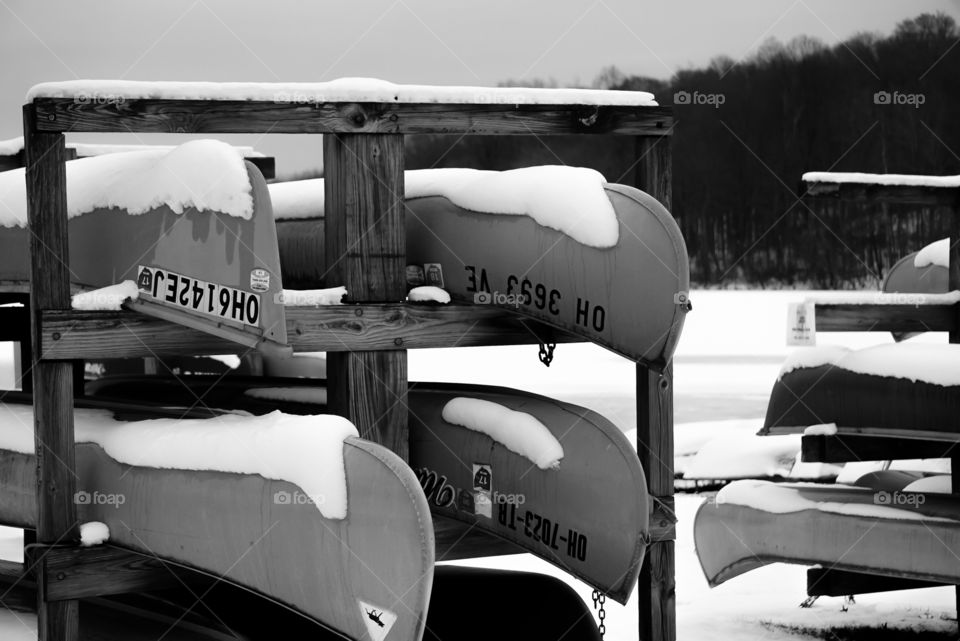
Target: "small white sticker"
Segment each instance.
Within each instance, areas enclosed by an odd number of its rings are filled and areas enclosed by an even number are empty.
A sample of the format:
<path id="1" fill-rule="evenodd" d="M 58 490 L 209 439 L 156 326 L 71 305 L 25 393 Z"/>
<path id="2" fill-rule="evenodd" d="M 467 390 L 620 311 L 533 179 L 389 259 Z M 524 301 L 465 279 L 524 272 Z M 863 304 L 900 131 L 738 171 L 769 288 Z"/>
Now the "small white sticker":
<path id="1" fill-rule="evenodd" d="M 816 344 L 815 303 L 790 303 L 788 307 L 787 346 L 811 346 Z"/>
<path id="2" fill-rule="evenodd" d="M 270 285 L 270 274 L 266 269 L 256 268 L 250 272 L 250 289 L 256 292 L 265 292 L 269 291 Z"/>
<path id="3" fill-rule="evenodd" d="M 382 641 L 386 638 L 397 618 L 397 615 L 390 611 L 376 606 L 368 602 L 358 599 L 358 605 L 365 624 L 369 637 L 373 641 Z"/>

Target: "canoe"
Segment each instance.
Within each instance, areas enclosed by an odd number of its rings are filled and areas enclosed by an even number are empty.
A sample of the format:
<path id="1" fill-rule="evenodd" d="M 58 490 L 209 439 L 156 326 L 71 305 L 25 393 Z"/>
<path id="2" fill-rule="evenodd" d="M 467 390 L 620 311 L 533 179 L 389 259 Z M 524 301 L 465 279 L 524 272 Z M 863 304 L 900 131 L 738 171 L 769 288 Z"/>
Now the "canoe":
<path id="1" fill-rule="evenodd" d="M 960 353 L 960 346 L 900 343 L 841 352 L 828 348 L 808 348 L 806 357 L 811 366 L 795 368 L 781 375 L 772 388 L 762 434 L 801 433 L 807 426 L 828 423 L 835 423 L 840 433 L 873 433 L 939 440 L 960 441 L 960 394 L 948 378 L 938 382 L 938 378 L 954 370 Z M 924 362 L 923 371 L 905 370 L 897 376 L 850 370 L 850 362 L 883 361 L 894 364 L 899 358 L 906 364 Z M 813 358 L 814 350 L 821 350 L 822 358 Z"/>
<path id="2" fill-rule="evenodd" d="M 939 264 L 930 263 L 918 268 L 915 264 L 919 252 L 912 252 L 895 263 L 885 277 L 881 287 L 882 292 L 893 293 L 936 294 L 946 294 L 949 290 L 949 274 L 947 268 Z M 895 340 L 899 341 L 918 335 L 920 332 L 893 332 Z M 930 245 L 925 250 L 930 251 Z"/>
<path id="3" fill-rule="evenodd" d="M 666 209 L 648 194 L 624 185 L 606 184 L 605 190 L 619 222 L 619 239 L 614 247 L 600 248 L 581 243 L 562 232 L 539 224 L 527 215 L 493 215 L 467 211 L 441 196 L 414 197 L 406 200 L 406 247 L 408 264 L 430 270 L 455 301 L 497 305 L 599 344 L 630 359 L 661 366 L 671 358 L 681 331 L 688 303 L 689 275 L 686 249 L 676 222 Z M 324 282 L 323 217 L 286 219 L 282 210 L 276 212 L 281 265 L 287 287 L 307 289 L 340 285 Z"/>
<path id="4" fill-rule="evenodd" d="M 420 481 L 435 519 L 452 519 L 515 544 L 519 551 L 531 552 L 625 604 L 635 584 L 648 540 L 648 501 L 643 471 L 632 445 L 622 432 L 594 411 L 545 397 L 501 387 L 412 382 L 407 400 L 410 412 L 410 464 Z M 325 389 L 323 380 L 225 376 L 183 376 L 172 378 L 145 376 L 106 378 L 87 383 L 87 393 L 94 398 L 240 410 L 262 415 L 280 408 L 287 413 L 316 414 L 325 411 Z M 445 421 L 443 410 L 455 398 L 481 399 L 537 418 L 563 447 L 563 457 L 556 469 L 540 469 L 536 464 L 485 434 Z M 471 550 L 460 551 L 456 546 L 444 549 L 443 561 L 474 556 Z M 478 493 L 492 502 L 476 501 Z"/>
<path id="5" fill-rule="evenodd" d="M 296 500 L 309 494 L 299 485 L 254 474 L 132 466 L 120 463 L 93 441 L 76 444 L 77 508 L 80 522 L 101 521 L 110 528 L 110 543 L 220 577 L 311 619 L 338 638 L 365 639 L 369 632 L 364 610 L 377 609 L 387 629 L 381 638 L 403 640 L 422 638 L 434 567 L 434 543 L 430 509 L 417 477 L 401 459 L 387 449 L 354 436 L 342 442 L 348 506 L 344 519 L 326 518 L 313 501 Z M 4 449 L 0 451 L 0 523 L 31 529 L 36 523 L 36 461 L 34 455 Z M 7 395 L 4 409 L 4 430 L 26 430 L 33 422 L 10 419 L 17 407 L 24 416 L 33 412 L 29 405 L 15 405 Z M 111 414 L 103 410 L 77 409 L 78 420 L 111 421 Z"/>
<path id="6" fill-rule="evenodd" d="M 953 551 L 960 545 L 960 500 L 957 496 L 889 491 L 838 486 L 782 485 L 761 481 L 738 481 L 721 491 L 714 500 L 708 500 L 698 510 L 694 524 L 694 541 L 701 566 L 709 584 L 715 586 L 746 572 L 776 562 L 804 565 L 821 565 L 830 569 L 951 584 L 960 584 L 960 566 Z"/>
<path id="7" fill-rule="evenodd" d="M 265 180 L 253 164 L 245 163 L 235 178 L 250 185 L 251 214 L 247 217 L 188 206 L 179 211 L 164 203 L 137 214 L 115 207 L 100 207 L 68 218 L 70 277 L 74 289 L 94 290 L 129 280 L 137 284 L 140 298 L 127 304 L 138 311 L 175 322 L 249 346 L 278 347 L 286 345 L 286 326 L 281 296 L 283 287 L 271 203 Z M 0 291 L 29 291 L 30 272 L 29 235 L 25 226 L 0 226 Z M 111 158 L 102 156 L 67 162 L 68 178 L 79 163 L 103 164 Z M 19 174 L 22 181 L 22 170 L 0 174 L 0 178 Z M 130 152 L 131 157 L 145 152 Z"/>

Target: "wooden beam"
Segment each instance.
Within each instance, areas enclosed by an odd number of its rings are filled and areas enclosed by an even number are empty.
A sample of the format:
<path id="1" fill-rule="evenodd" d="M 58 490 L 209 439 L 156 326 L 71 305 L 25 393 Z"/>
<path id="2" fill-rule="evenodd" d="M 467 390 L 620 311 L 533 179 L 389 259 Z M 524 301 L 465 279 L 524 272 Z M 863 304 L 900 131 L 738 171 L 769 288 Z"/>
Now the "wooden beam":
<path id="1" fill-rule="evenodd" d="M 875 204 L 880 202 L 906 204 L 935 207 L 944 206 L 956 208 L 960 203 L 960 189 L 951 187 L 912 186 L 904 185 L 882 185 L 862 183 L 802 182 L 800 189 L 801 196 L 807 198 L 836 200 L 850 202 Z"/>
<path id="2" fill-rule="evenodd" d="M 942 586 L 944 584 L 899 577 L 893 577 L 817 567 L 807 569 L 807 596 L 843 596 Z"/>
<path id="3" fill-rule="evenodd" d="M 71 98 L 38 98 L 32 104 L 36 110 L 39 130 L 49 132 L 121 132 L 134 131 L 142 133 L 292 133 L 299 134 L 322 133 L 409 134 L 428 133 L 496 135 L 612 134 L 657 136 L 666 134 L 673 124 L 669 107 L 646 107 L 557 105 L 390 103 L 321 103 L 246 101 L 163 100 L 127 100 L 119 104 L 79 104 Z"/>
<path id="4" fill-rule="evenodd" d="M 325 197 L 326 207 L 324 235 L 326 268 L 331 282 L 345 285 L 350 301 L 395 303 L 406 298 L 405 266 L 406 246 L 404 215 L 404 187 L 403 136 L 358 134 L 324 136 Z M 357 427 L 362 437 L 384 445 L 408 461 L 407 356 L 401 344 L 392 351 L 353 351 L 330 353 L 327 358 L 329 411 L 350 419 Z"/>
<path id="5" fill-rule="evenodd" d="M 841 463 L 868 460 L 901 460 L 950 457 L 952 451 L 960 449 L 960 434 L 957 441 L 917 438 L 905 438 L 900 434 L 838 434 L 834 435 L 806 435 L 801 438 L 801 461 L 808 462 Z"/>
<path id="6" fill-rule="evenodd" d="M 256 166 L 266 180 L 273 180 L 276 176 L 276 165 L 274 157 L 258 156 L 244 158 L 255 166 Z"/>
<path id="7" fill-rule="evenodd" d="M 932 305 L 842 304 L 819 304 L 815 305 L 816 331 L 833 332 L 878 331 L 893 332 L 953 331 L 957 324 L 958 304 Z"/>
<path id="8" fill-rule="evenodd" d="M 526 319 L 509 311 L 490 306 L 453 304 L 444 306 L 392 304 L 350 305 L 287 309 L 287 333 L 289 343 L 296 352 L 396 350 L 426 348 L 537 344 L 545 336 L 559 343 L 583 342 L 582 338 Z M 42 357 L 47 360 L 127 358 L 184 354 L 203 355 L 237 352 L 236 344 L 181 325 L 131 312 L 99 312 L 48 310 L 43 312 Z"/>
<path id="9" fill-rule="evenodd" d="M 31 302 L 33 355 L 41 354 L 40 309 L 69 309 L 71 304 L 67 224 L 65 144 L 63 134 L 37 133 L 33 110 L 27 106 L 24 110 L 27 203 L 31 258 Z M 38 361 L 33 364 L 34 421 L 38 484 L 37 538 L 41 544 L 65 543 L 80 540 L 74 496 L 76 488 L 73 412 L 73 368 L 70 362 Z M 38 604 L 38 633 L 40 641 L 73 641 L 78 639 L 79 609 L 77 600 L 48 602 L 40 597 Z M 42 595 L 45 577 L 38 572 L 37 579 Z"/>
<path id="10" fill-rule="evenodd" d="M 637 449 L 644 471 L 651 500 L 655 502 L 651 526 L 652 542 L 647 551 L 638 580 L 639 638 L 643 641 L 674 641 L 676 636 L 675 578 L 676 574 L 674 517 L 672 513 L 674 501 L 674 469 L 672 365 L 668 364 L 660 374 L 641 364 L 636 365 L 637 422 Z M 672 162 L 670 137 L 657 138 L 646 137 L 637 139 L 638 158 L 637 187 L 653 196 L 669 210 L 672 205 Z"/>
<path id="11" fill-rule="evenodd" d="M 45 577 L 45 598 L 49 601 L 60 601 L 147 591 L 177 586 L 182 583 L 160 559 L 109 545 L 104 545 L 87 548 L 73 547 L 56 547 L 45 550 L 41 560 Z"/>

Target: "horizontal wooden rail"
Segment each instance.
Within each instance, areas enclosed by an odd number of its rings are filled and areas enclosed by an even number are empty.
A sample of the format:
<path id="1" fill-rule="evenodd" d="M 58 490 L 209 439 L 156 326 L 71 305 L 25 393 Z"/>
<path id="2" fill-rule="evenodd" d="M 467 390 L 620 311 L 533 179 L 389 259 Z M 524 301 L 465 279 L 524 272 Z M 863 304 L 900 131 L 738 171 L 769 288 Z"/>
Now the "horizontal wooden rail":
<path id="1" fill-rule="evenodd" d="M 52 601 L 88 598 L 146 591 L 178 586 L 183 582 L 157 558 L 107 545 L 88 548 L 78 547 L 55 547 L 44 551 L 41 560 L 46 579 L 46 599 Z"/>
<path id="2" fill-rule="evenodd" d="M 395 304 L 325 306 L 317 308 L 286 308 L 288 341 L 296 352 L 331 351 L 360 351 L 498 345 L 536 344 L 541 341 L 558 342 L 582 342 L 583 338 L 551 328 L 496 307 L 451 304 L 443 306 Z M 238 345 L 202 332 L 132 312 L 92 312 L 47 310 L 42 313 L 42 360 L 85 360 L 172 355 L 187 353 L 198 355 L 237 353 Z"/>
<path id="3" fill-rule="evenodd" d="M 824 568 L 820 567 L 807 569 L 807 596 L 829 596 L 836 597 L 923 588 L 940 586 L 944 584 L 899 577 L 887 576 Z"/>
<path id="4" fill-rule="evenodd" d="M 815 305 L 816 315 L 816 330 L 829 332 L 882 331 L 910 332 L 919 331 L 953 331 L 957 326 L 958 308 L 956 304 L 937 305 L 927 304 L 923 305 L 855 304 L 819 304 Z"/>
<path id="5" fill-rule="evenodd" d="M 901 431 L 884 435 L 879 429 L 872 433 L 824 435 L 806 435 L 801 438 L 801 461 L 806 462 L 836 463 L 861 461 L 904 460 L 935 458 L 949 458 L 956 451 L 960 451 L 960 435 L 943 435 L 943 438 L 915 438 L 905 437 Z"/>
<path id="6" fill-rule="evenodd" d="M 279 96 L 277 101 L 221 101 L 146 99 L 84 103 L 67 98 L 37 98 L 31 105 L 35 112 L 38 132 L 65 132 L 216 133 L 369 133 L 402 134 L 433 133 L 498 135 L 604 134 L 669 135 L 673 123 L 670 107 L 555 105 L 393 103 L 324 103 L 298 102 Z"/>
<path id="7" fill-rule="evenodd" d="M 799 193 L 804 197 L 862 203 L 894 203 L 930 206 L 946 206 L 955 207 L 960 205 L 960 188 L 948 187 L 893 185 L 883 185 L 867 183 L 802 182 Z"/>

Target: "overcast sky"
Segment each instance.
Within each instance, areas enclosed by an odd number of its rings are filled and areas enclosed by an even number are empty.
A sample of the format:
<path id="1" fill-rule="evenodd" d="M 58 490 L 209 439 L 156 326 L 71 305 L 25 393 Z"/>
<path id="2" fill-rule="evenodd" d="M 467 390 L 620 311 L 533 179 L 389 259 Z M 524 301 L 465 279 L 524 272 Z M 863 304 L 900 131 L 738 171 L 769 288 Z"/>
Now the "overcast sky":
<path id="1" fill-rule="evenodd" d="M 637 0 L 485 0 L 318 0 L 314 1 L 166 0 L 159 2 L 120 0 L 0 0 L 0 139 L 21 135 L 20 107 L 27 89 L 37 82 L 83 78 L 121 78 L 141 80 L 318 81 L 347 76 L 367 76 L 408 83 L 493 85 L 505 79 L 555 78 L 559 83 L 589 83 L 603 67 L 613 64 L 626 72 L 666 78 L 680 68 L 702 65 L 721 53 L 737 60 L 752 53 L 769 36 L 785 41 L 803 33 L 833 44 L 860 31 L 890 32 L 897 22 L 925 11 L 943 11 L 960 20 L 960 0 L 680 0 L 655 3 Z M 255 141 L 260 149 L 277 155 L 281 173 L 310 165 L 310 153 L 320 153 L 299 143 L 297 152 L 273 138 Z"/>

